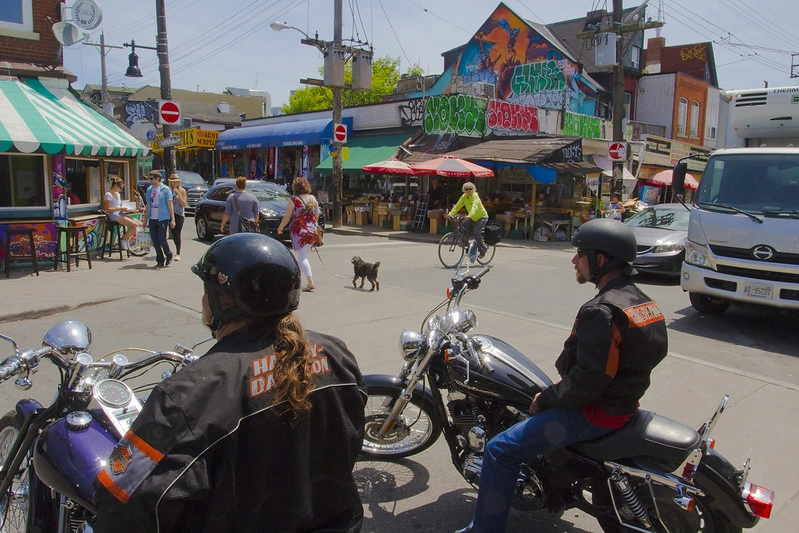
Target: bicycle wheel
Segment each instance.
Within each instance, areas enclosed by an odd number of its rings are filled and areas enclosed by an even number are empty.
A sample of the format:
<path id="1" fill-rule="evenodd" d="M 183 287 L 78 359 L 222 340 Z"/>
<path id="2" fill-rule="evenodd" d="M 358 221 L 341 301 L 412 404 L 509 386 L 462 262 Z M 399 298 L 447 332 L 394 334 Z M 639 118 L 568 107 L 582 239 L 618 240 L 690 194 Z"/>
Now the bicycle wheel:
<path id="1" fill-rule="evenodd" d="M 465 252 L 464 248 L 461 246 L 456 232 L 451 232 L 444 235 L 439 242 L 438 253 L 441 264 L 447 268 L 455 268 L 461 260 Z"/>
<path id="2" fill-rule="evenodd" d="M 482 265 L 488 265 L 492 260 L 495 254 L 496 250 L 496 245 L 487 245 L 487 250 L 483 258 L 478 257 L 477 262 Z"/>

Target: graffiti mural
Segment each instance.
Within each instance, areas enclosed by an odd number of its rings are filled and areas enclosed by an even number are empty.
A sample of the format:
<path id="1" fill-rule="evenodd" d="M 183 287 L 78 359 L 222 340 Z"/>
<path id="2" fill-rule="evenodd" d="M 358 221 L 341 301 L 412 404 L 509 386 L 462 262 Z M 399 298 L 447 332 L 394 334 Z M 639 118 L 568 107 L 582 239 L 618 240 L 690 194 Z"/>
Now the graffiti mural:
<path id="1" fill-rule="evenodd" d="M 545 39 L 542 35 L 502 3 L 494 12 L 463 49 L 455 67 L 451 84 L 447 92 L 451 94 L 463 92 L 463 85 L 472 84 L 485 92 L 490 85 L 493 98 L 523 105 L 549 109 L 567 110 L 587 115 L 594 115 L 598 87 L 579 72 L 578 65 Z"/>
<path id="2" fill-rule="evenodd" d="M 418 126 L 423 125 L 424 113 L 424 103 L 422 99 L 413 99 L 415 100 L 410 100 L 399 106 L 400 115 L 400 119 L 402 126 Z"/>
<path id="3" fill-rule="evenodd" d="M 425 104 L 424 125 L 424 133 L 429 134 L 441 134 L 454 133 L 466 137 L 483 137 L 487 132 L 486 111 L 488 100 L 459 94 L 457 95 L 446 95 L 430 97 Z"/>
<path id="4" fill-rule="evenodd" d="M 602 138 L 601 120 L 597 117 L 589 116 L 566 112 L 564 118 L 564 123 L 562 131 L 563 135 L 587 138 Z"/>
<path id="5" fill-rule="evenodd" d="M 534 107 L 511 103 L 494 99 L 489 101 L 487 110 L 488 122 L 488 127 L 495 130 L 509 131 L 523 133 L 537 133 L 539 130 L 538 113 L 538 109 Z"/>
<path id="6" fill-rule="evenodd" d="M 5 242 L 7 230 L 12 229 L 33 229 L 34 233 L 34 245 L 36 249 L 37 257 L 38 261 L 47 260 L 52 260 L 55 253 L 55 226 L 52 222 L 48 223 L 31 223 L 27 222 L 23 224 L 16 224 L 0 225 L 0 240 L 3 244 L 0 248 L 0 261 L 5 261 Z M 9 246 L 12 256 L 25 256 L 30 255 L 30 246 L 28 237 L 24 235 L 13 235 Z"/>

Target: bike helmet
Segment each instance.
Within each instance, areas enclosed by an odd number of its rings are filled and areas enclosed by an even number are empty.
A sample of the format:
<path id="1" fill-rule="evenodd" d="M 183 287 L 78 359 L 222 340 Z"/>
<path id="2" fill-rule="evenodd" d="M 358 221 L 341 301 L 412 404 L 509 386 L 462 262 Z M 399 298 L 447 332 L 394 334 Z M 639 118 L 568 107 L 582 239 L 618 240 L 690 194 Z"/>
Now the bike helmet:
<path id="1" fill-rule="evenodd" d="M 620 267 L 625 275 L 632 275 L 636 273 L 632 265 L 637 253 L 637 242 L 633 230 L 625 224 L 617 220 L 606 218 L 601 219 L 594 219 L 582 224 L 571 240 L 572 245 L 587 252 L 592 283 L 596 283 L 602 276 L 614 268 Z M 600 253 L 611 259 L 601 268 L 597 265 L 596 256 Z"/>
<path id="2" fill-rule="evenodd" d="M 214 322 L 211 327 L 214 332 L 223 325 L 237 319 L 252 316 L 268 317 L 288 314 L 299 306 L 301 278 L 297 260 L 284 245 L 265 235 L 253 233 L 238 233 L 223 238 L 211 245 L 191 271 L 203 280 Z M 220 298 L 224 294 L 235 303 L 227 309 L 221 305 Z"/>

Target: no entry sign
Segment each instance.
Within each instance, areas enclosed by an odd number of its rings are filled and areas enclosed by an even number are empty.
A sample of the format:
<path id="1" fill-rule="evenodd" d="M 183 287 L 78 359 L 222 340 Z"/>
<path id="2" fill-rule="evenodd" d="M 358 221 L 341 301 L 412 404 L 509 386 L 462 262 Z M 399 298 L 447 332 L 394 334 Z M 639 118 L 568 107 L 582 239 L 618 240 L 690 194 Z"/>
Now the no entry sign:
<path id="1" fill-rule="evenodd" d="M 159 100 L 159 116 L 161 124 L 172 125 L 176 124 L 181 118 L 181 111 L 180 107 L 176 102 L 168 100 Z"/>
<path id="2" fill-rule="evenodd" d="M 347 129 L 345 124 L 338 123 L 340 124 L 334 124 L 333 131 L 333 141 L 340 143 L 347 143 Z"/>
<path id="3" fill-rule="evenodd" d="M 627 158 L 627 144 L 623 142 L 614 142 L 609 145 L 608 154 L 611 160 L 616 161 L 625 161 Z"/>

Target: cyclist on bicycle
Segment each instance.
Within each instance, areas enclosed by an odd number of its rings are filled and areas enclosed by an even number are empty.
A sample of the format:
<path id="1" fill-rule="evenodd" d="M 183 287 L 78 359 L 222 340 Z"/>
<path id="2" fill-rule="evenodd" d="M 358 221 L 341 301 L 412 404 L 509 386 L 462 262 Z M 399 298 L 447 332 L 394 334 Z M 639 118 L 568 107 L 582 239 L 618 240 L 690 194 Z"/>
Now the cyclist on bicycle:
<path id="1" fill-rule="evenodd" d="M 472 263 L 478 257 L 482 259 L 485 255 L 487 248 L 482 237 L 482 232 L 488 221 L 488 214 L 482 203 L 478 194 L 477 195 L 475 184 L 471 182 L 465 182 L 462 188 L 463 194 L 449 213 L 449 217 L 454 218 L 461 208 L 465 207 L 468 213 L 462 223 L 463 230 L 467 232 L 471 231 L 477 248 L 477 257 L 474 256 L 474 252 L 470 250 Z"/>

